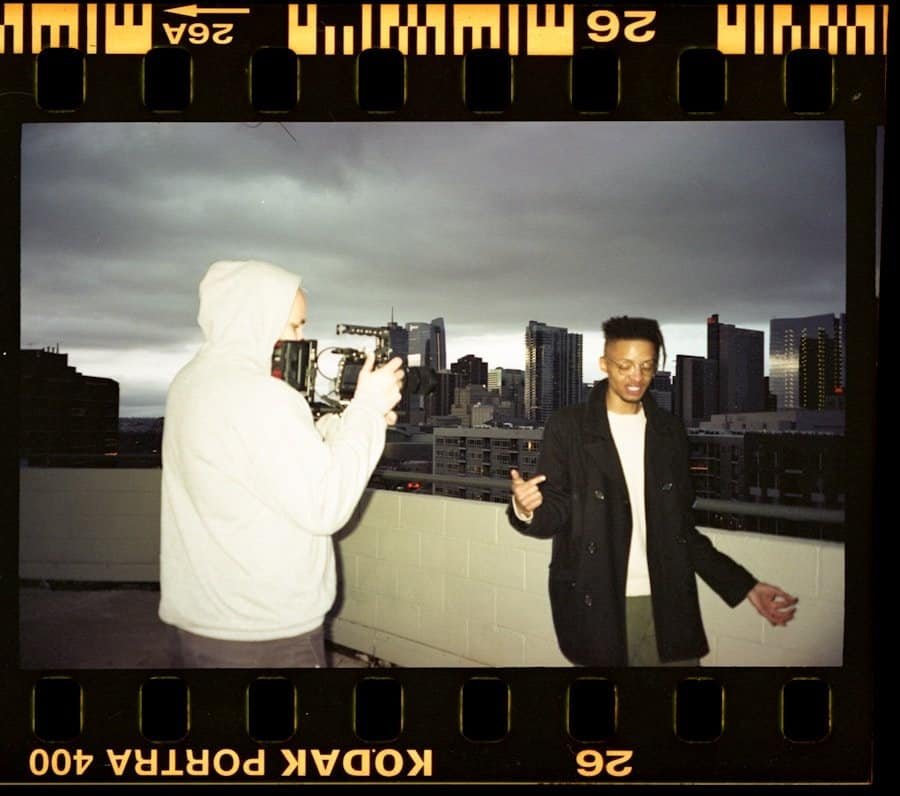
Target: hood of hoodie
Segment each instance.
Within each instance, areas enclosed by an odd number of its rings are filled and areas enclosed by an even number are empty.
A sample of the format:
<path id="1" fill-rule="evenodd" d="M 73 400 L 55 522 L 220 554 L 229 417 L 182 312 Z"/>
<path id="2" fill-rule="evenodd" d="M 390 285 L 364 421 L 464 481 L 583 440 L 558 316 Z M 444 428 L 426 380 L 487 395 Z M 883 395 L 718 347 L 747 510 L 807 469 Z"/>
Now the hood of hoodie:
<path id="1" fill-rule="evenodd" d="M 301 280 L 299 276 L 270 263 L 258 261 L 218 261 L 211 265 L 199 285 L 200 306 L 197 320 L 204 334 L 206 342 L 204 348 L 207 352 L 227 355 L 253 364 L 270 373 L 272 351 L 289 316 Z"/>

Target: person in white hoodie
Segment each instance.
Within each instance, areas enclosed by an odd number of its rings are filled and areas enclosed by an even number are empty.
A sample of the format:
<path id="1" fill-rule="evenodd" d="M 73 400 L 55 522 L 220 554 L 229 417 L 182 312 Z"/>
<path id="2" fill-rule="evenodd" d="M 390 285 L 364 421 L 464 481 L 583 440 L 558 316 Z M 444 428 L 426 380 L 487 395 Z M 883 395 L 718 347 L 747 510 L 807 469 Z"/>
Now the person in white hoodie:
<path id="1" fill-rule="evenodd" d="M 159 618 L 177 629 L 176 665 L 183 667 L 320 667 L 325 665 L 323 621 L 336 596 L 336 573 L 332 535 L 348 522 L 384 449 L 386 426 L 395 422 L 403 376 L 402 361 L 396 358 L 375 370 L 371 352 L 362 370 L 353 399 L 340 416 L 326 414 L 317 424 L 303 395 L 270 374 L 272 351 L 277 339 L 301 339 L 307 306 L 298 276 L 269 263 L 254 261 L 219 261 L 210 266 L 199 287 L 198 321 L 206 340 L 196 355 L 174 378 L 167 396 L 162 457 L 160 581 Z"/>

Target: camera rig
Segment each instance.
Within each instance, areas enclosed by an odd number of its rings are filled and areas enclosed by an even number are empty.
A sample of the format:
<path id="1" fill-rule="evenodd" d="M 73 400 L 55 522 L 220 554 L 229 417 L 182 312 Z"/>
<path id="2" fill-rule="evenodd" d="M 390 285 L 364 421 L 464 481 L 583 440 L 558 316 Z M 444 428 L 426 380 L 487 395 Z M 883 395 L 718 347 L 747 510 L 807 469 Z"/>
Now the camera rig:
<path id="1" fill-rule="evenodd" d="M 316 417 L 329 413 L 340 413 L 346 408 L 354 394 L 359 374 L 367 356 L 364 350 L 347 347 L 328 347 L 319 352 L 317 340 L 303 340 L 299 341 L 279 340 L 273 348 L 271 372 L 274 377 L 280 378 L 303 395 Z M 391 346 L 390 328 L 386 326 L 377 327 L 354 324 L 338 324 L 335 331 L 339 335 L 367 336 L 375 338 L 374 363 L 376 367 L 389 361 L 394 353 Z M 404 381 L 404 395 L 427 395 L 434 391 L 437 382 L 434 369 L 416 366 L 412 368 L 406 368 L 406 377 Z M 320 359 L 327 352 L 340 357 L 336 376 L 331 379 L 320 371 Z M 316 395 L 316 379 L 320 375 L 332 382 L 333 387 L 326 395 Z"/>

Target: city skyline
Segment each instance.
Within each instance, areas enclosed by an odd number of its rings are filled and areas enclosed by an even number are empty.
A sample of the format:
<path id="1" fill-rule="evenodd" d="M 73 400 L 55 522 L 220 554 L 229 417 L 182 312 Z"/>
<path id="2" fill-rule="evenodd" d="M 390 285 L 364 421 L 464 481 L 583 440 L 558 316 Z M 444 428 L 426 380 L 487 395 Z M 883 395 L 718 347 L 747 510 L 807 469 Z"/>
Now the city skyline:
<path id="1" fill-rule="evenodd" d="M 665 367 L 660 359 L 658 373 L 668 375 L 671 389 L 676 375 L 678 357 L 684 357 L 711 362 L 707 357 L 707 351 L 696 355 L 686 355 L 679 351 L 673 351 L 669 342 L 666 342 L 667 356 Z M 501 364 L 495 364 L 485 359 L 483 363 L 487 373 L 486 384 L 490 391 L 490 374 L 496 370 L 520 372 L 524 374 L 527 370 L 527 351 L 522 359 L 525 363 L 525 368 L 516 368 Z M 770 326 L 764 331 L 759 332 L 764 342 L 762 349 L 765 353 L 767 363 L 772 350 L 771 335 L 772 325 L 778 322 L 802 320 L 807 319 L 786 319 L 772 318 L 769 322 Z M 56 346 L 46 346 L 41 350 L 47 350 L 69 356 L 69 364 L 85 376 L 107 378 L 106 374 L 96 373 L 88 373 L 71 360 L 70 352 L 63 350 L 56 350 Z M 455 358 L 447 356 L 447 367 L 443 372 L 456 372 L 454 366 L 473 357 L 480 358 L 477 352 L 470 352 Z M 147 415 L 121 413 L 122 418 L 163 416 L 163 411 Z M 787 408 L 797 408 L 798 404 L 792 403 L 782 406 L 780 396 L 778 409 Z M 827 314 L 816 316 L 816 319 L 825 318 L 837 320 L 834 316 Z M 593 378 L 589 379 L 585 377 L 583 383 L 588 386 L 598 379 Z M 408 322 L 398 325 L 404 328 L 409 325 L 415 326 L 418 322 Z M 705 323 L 707 330 L 714 316 L 710 316 Z M 587 362 L 586 355 L 582 354 L 582 365 Z M 770 377 L 768 365 L 765 369 L 765 376 Z M 528 346 L 527 339 L 523 347 L 523 352 Z M 574 333 L 575 337 L 581 338 L 581 333 Z M 716 411 L 728 412 L 724 407 Z M 757 411 L 769 411 L 762 407 Z M 526 339 L 528 334 L 528 327 L 525 331 Z M 573 333 L 569 332 L 568 337 L 573 337 Z M 535 324 L 531 320 L 528 325 Z M 666 324 L 660 324 L 664 329 Z M 364 338 L 354 338 L 360 341 Z M 600 378 L 606 378 L 601 373 Z M 845 313 L 840 316 L 846 318 Z M 538 325 L 545 325 L 538 321 Z M 674 411 L 674 406 L 669 408 Z M 745 408 L 739 411 L 747 411 Z"/>
<path id="2" fill-rule="evenodd" d="M 25 125 L 22 132 L 22 348 L 57 345 L 82 373 L 114 378 L 122 385 L 122 417 L 162 415 L 167 384 L 202 342 L 196 323 L 196 283 L 214 259 L 267 259 L 302 274 L 310 305 L 308 337 L 333 345 L 335 323 L 387 324 L 393 314 L 401 324 L 445 318 L 447 364 L 473 353 L 493 367 L 525 368 L 524 330 L 530 317 L 583 335 L 584 382 L 600 378 L 601 322 L 612 314 L 637 314 L 660 318 L 669 353 L 667 368 L 674 371 L 675 354 L 706 356 L 706 317 L 718 312 L 723 322 L 768 333 L 769 319 L 844 312 L 844 138 L 840 122 L 761 123 L 443 124 L 342 125 L 142 124 Z M 339 338 L 342 346 L 368 343 L 361 338 Z"/>

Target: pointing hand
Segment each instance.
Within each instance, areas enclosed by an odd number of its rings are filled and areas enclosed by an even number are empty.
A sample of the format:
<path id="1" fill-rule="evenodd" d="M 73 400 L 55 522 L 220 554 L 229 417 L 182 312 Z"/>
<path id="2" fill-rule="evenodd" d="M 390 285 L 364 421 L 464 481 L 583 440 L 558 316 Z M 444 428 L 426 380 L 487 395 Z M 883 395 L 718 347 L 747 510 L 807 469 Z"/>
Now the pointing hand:
<path id="1" fill-rule="evenodd" d="M 546 481 L 546 476 L 541 474 L 537 475 L 526 481 L 521 476 L 518 470 L 510 469 L 511 490 L 516 508 L 521 515 L 529 516 L 542 504 L 543 498 L 538 485 Z"/>

